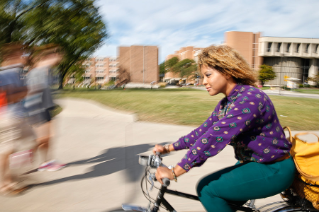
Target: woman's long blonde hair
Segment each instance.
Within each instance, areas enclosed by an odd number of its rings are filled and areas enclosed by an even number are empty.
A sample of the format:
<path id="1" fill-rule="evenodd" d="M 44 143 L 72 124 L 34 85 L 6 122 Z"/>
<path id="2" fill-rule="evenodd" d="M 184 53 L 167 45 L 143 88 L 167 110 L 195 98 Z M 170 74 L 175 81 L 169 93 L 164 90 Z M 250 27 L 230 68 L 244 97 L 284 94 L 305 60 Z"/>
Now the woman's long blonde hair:
<path id="1" fill-rule="evenodd" d="M 200 71 L 202 66 L 207 66 L 216 70 L 220 72 L 225 75 L 228 75 L 233 77 L 237 83 L 240 83 L 245 85 L 249 85 L 256 86 L 257 78 L 255 73 L 250 67 L 244 58 L 234 49 L 226 45 L 217 45 L 219 46 L 212 45 L 202 50 L 198 57 L 198 66 Z"/>

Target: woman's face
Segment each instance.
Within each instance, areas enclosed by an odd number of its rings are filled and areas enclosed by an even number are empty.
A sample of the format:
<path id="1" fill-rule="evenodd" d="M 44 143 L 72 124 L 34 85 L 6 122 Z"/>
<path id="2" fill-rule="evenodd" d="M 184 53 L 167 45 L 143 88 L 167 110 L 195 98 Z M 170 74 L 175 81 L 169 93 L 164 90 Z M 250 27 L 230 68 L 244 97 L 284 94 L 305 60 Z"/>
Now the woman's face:
<path id="1" fill-rule="evenodd" d="M 214 69 L 207 66 L 202 66 L 201 68 L 201 72 L 204 77 L 203 82 L 209 94 L 212 96 L 216 95 L 220 93 L 224 93 L 226 95 L 227 82 L 227 78 L 222 74 L 218 71 Z"/>

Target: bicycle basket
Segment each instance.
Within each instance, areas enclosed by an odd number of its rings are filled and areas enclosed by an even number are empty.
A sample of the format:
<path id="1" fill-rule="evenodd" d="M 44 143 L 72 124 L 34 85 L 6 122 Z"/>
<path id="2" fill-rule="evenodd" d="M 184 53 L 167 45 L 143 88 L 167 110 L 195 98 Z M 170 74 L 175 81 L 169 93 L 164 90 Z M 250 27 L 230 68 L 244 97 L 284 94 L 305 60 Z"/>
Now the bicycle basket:
<path id="1" fill-rule="evenodd" d="M 306 199 L 311 202 L 314 208 L 318 210 L 319 210 L 319 184 L 314 181 L 308 180 L 302 176 L 300 175 L 298 176 L 296 176 L 292 186 L 293 190 L 301 197 Z"/>

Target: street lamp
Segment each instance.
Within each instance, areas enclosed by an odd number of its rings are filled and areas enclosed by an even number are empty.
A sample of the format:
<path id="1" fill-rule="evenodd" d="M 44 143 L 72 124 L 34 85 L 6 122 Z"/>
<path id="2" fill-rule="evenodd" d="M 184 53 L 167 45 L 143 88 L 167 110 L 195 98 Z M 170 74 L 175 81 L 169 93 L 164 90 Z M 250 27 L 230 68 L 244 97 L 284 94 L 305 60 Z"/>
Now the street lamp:
<path id="1" fill-rule="evenodd" d="M 143 46 L 143 85 L 145 82 L 145 46 Z"/>
<path id="2" fill-rule="evenodd" d="M 281 59 L 280 71 L 279 82 L 279 95 L 281 95 L 281 79 L 282 65 L 283 67 L 282 61 L 284 54 L 285 53 L 281 53 L 280 55 Z"/>

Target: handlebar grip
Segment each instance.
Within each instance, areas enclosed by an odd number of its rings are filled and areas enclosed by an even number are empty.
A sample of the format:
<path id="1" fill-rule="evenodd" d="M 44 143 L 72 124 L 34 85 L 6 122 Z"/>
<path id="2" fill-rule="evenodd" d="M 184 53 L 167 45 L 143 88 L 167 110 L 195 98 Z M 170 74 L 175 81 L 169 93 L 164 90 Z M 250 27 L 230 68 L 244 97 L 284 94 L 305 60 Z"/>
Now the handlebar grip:
<path id="1" fill-rule="evenodd" d="M 166 187 L 170 185 L 170 180 L 167 178 L 163 178 L 162 181 L 164 186 L 166 186 Z"/>

